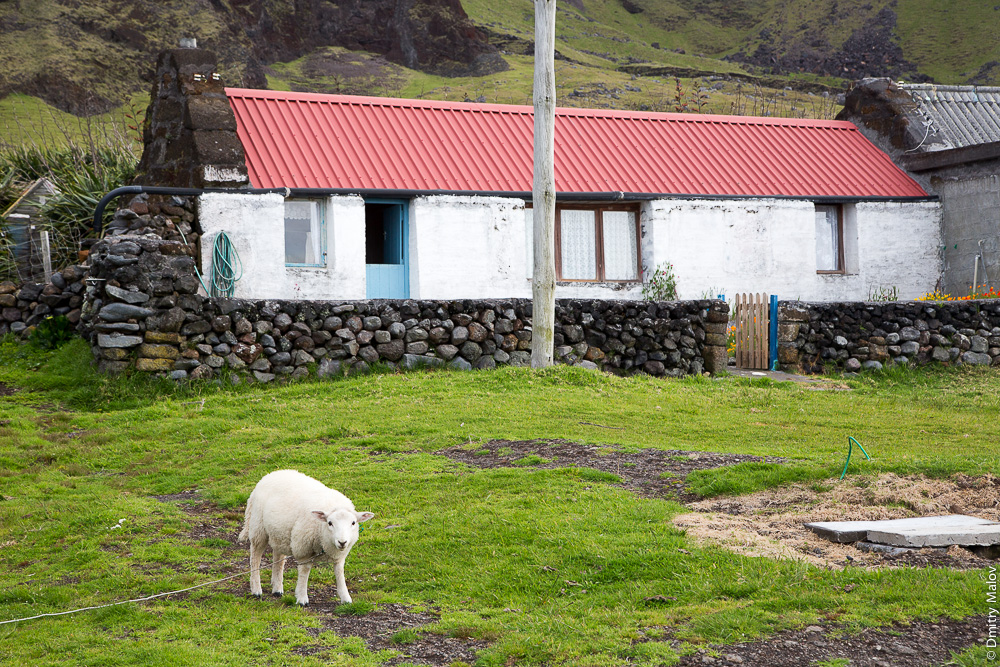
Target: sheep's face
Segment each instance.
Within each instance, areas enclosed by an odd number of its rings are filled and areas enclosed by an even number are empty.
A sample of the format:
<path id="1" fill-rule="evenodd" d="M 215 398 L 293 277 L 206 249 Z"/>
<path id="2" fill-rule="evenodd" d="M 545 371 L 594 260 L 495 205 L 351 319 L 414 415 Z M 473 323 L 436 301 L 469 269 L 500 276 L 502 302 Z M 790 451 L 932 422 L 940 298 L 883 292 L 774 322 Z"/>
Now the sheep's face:
<path id="1" fill-rule="evenodd" d="M 326 552 L 333 554 L 347 552 L 357 541 L 359 533 L 359 524 L 372 518 L 374 514 L 370 512 L 356 512 L 345 509 L 338 509 L 330 511 L 313 510 L 313 515 L 319 520 L 326 524 L 322 536 Z"/>

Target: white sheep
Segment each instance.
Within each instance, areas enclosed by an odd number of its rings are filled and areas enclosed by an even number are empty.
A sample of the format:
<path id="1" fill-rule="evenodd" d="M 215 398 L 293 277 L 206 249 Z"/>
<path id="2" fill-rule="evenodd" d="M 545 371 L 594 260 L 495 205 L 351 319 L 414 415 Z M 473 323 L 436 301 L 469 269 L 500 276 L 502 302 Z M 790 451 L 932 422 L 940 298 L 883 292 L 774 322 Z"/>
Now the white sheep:
<path id="1" fill-rule="evenodd" d="M 359 534 L 359 524 L 374 517 L 372 512 L 356 512 L 352 501 L 341 493 L 296 470 L 280 470 L 268 474 L 259 481 L 247 501 L 244 526 L 238 538 L 240 542 L 250 541 L 251 593 L 259 598 L 262 594 L 259 569 L 262 555 L 266 547 L 270 545 L 273 560 L 271 582 L 273 595 L 283 596 L 284 558 L 289 554 L 298 562 L 298 576 L 295 591 L 296 602 L 303 606 L 308 605 L 307 587 L 310 570 L 315 562 L 332 560 L 335 564 L 337 593 L 342 603 L 353 602 L 345 582 L 344 563 Z"/>

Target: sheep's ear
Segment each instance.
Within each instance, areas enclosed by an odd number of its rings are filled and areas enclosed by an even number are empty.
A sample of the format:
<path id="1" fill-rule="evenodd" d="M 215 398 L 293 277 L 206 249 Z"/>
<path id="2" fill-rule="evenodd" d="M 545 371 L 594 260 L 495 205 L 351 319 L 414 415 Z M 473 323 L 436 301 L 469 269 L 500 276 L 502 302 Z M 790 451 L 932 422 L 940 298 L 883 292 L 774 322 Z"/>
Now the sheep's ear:
<path id="1" fill-rule="evenodd" d="M 367 521 L 371 519 L 375 516 L 373 512 L 359 512 L 361 513 L 356 513 L 357 519 L 359 523 Z"/>
<path id="2" fill-rule="evenodd" d="M 320 510 L 312 510 L 312 514 L 313 514 L 318 518 L 323 521 L 327 521 L 327 516 L 325 512 Z"/>

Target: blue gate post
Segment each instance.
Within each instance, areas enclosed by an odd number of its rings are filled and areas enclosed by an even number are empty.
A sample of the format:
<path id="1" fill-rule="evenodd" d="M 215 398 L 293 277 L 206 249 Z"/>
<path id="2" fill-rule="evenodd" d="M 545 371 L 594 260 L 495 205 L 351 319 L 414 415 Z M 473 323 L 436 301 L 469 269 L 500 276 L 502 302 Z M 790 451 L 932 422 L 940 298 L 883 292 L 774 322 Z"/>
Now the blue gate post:
<path id="1" fill-rule="evenodd" d="M 772 370 L 778 370 L 777 348 L 778 310 L 778 299 L 777 295 L 770 295 L 769 320 L 769 362 L 768 367 Z"/>

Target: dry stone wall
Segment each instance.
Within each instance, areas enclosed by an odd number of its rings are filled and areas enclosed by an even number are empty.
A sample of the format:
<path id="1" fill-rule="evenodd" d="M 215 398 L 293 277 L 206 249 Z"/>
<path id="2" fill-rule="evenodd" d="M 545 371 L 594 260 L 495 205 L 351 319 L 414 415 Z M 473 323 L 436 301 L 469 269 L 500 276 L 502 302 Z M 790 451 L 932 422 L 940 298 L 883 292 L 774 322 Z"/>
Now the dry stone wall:
<path id="1" fill-rule="evenodd" d="M 0 282 L 0 336 L 8 333 L 23 334 L 48 317 L 66 316 L 71 325 L 75 326 L 80 320 L 85 288 L 84 279 L 87 274 L 87 266 L 74 265 L 52 274 L 46 283 L 26 283 L 19 285 L 9 281 Z"/>
<path id="2" fill-rule="evenodd" d="M 266 383 L 282 376 L 330 375 L 363 369 L 377 363 L 407 369 L 423 366 L 447 366 L 460 369 L 488 369 L 500 365 L 529 366 L 531 338 L 531 302 L 526 300 L 488 301 L 354 301 L 350 302 L 268 301 L 210 298 L 197 295 L 198 282 L 192 275 L 193 261 L 185 245 L 150 237 L 120 237 L 99 243 L 93 250 L 91 301 L 85 315 L 97 363 L 103 372 L 120 372 L 130 368 L 164 373 L 175 379 L 211 377 L 232 372 Z M 720 358 L 706 341 L 706 325 L 724 331 L 727 310 L 722 302 L 679 302 L 654 304 L 637 302 L 563 301 L 557 307 L 556 357 L 560 362 L 617 371 L 676 376 L 704 372 L 706 349 L 711 360 Z M 709 316 L 722 322 L 708 323 Z"/>
<path id="3" fill-rule="evenodd" d="M 922 365 L 934 362 L 950 365 L 970 364 L 1000 366 L 1000 300 L 945 302 L 825 303 L 779 302 L 778 359 L 783 367 L 808 372 L 820 372 L 830 366 L 850 372 L 880 369 L 889 364 L 907 364 Z"/>
<path id="4" fill-rule="evenodd" d="M 211 298 L 199 295 L 192 246 L 151 232 L 139 235 L 119 234 L 107 237 L 92 247 L 90 274 L 82 316 L 84 335 L 88 336 L 101 372 L 115 373 L 131 369 L 162 373 L 176 379 L 210 377 L 233 372 L 265 383 L 283 376 L 327 375 L 363 369 L 377 363 L 402 368 L 445 365 L 461 369 L 487 369 L 500 365 L 529 366 L 531 339 L 531 304 L 530 300 L 394 301 L 263 301 Z M 677 376 L 724 368 L 727 305 L 720 301 L 661 302 L 559 301 L 554 353 L 559 362 L 626 373 Z"/>

